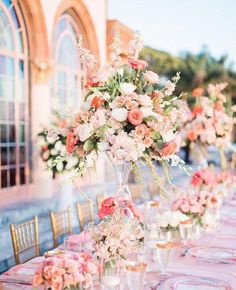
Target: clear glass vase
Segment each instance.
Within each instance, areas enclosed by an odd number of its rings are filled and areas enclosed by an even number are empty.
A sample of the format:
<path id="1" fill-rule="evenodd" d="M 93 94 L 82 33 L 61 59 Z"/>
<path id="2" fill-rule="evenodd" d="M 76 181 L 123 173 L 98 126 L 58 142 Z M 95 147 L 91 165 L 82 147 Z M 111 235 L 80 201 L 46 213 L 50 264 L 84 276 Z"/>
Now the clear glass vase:
<path id="1" fill-rule="evenodd" d="M 120 260 L 118 257 L 114 257 L 107 260 L 101 261 L 101 267 L 99 275 L 99 280 L 101 285 L 107 290 L 114 289 L 118 289 L 119 286 L 121 281 L 120 276 Z"/>
<path id="2" fill-rule="evenodd" d="M 108 151 L 107 155 L 112 164 L 114 169 L 115 169 L 115 173 L 117 182 L 117 187 L 116 191 L 115 196 L 118 201 L 126 199 L 127 200 L 132 200 L 131 194 L 128 183 L 128 180 L 132 167 L 131 163 L 124 160 L 115 160 Z"/>

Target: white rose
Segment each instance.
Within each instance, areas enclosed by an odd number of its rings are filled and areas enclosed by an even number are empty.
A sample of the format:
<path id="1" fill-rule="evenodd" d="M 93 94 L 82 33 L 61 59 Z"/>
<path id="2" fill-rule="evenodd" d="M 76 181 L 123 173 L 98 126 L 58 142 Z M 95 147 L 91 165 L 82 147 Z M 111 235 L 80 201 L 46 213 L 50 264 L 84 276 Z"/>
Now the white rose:
<path id="1" fill-rule="evenodd" d="M 124 108 L 115 108 L 117 109 L 113 109 L 111 113 L 112 118 L 119 122 L 122 122 L 127 120 L 128 113 L 126 109 Z"/>
<path id="2" fill-rule="evenodd" d="M 79 140 L 83 142 L 84 141 L 90 137 L 92 135 L 94 128 L 92 124 L 88 123 L 89 124 L 82 124 L 78 126 L 75 130 L 75 133 L 79 136 Z"/>
<path id="3" fill-rule="evenodd" d="M 147 71 L 142 75 L 144 75 L 144 79 L 150 83 L 152 84 L 159 83 L 160 81 L 160 77 L 155 72 L 151 71 Z"/>
<path id="4" fill-rule="evenodd" d="M 166 228 L 168 226 L 168 222 L 166 217 L 167 216 L 163 215 L 158 214 L 156 219 L 157 221 L 157 225 L 160 227 Z"/>
<path id="5" fill-rule="evenodd" d="M 63 164 L 60 160 L 56 165 L 56 168 L 58 172 L 64 171 L 63 170 Z"/>
<path id="6" fill-rule="evenodd" d="M 143 118 L 145 118 L 151 116 L 157 119 L 158 120 L 162 121 L 163 117 L 160 115 L 156 113 L 149 107 L 143 107 L 139 110 L 141 110 Z"/>
<path id="7" fill-rule="evenodd" d="M 124 95 L 128 95 L 134 92 L 136 88 L 136 86 L 131 83 L 121 83 L 120 86 L 120 92 Z"/>
<path id="8" fill-rule="evenodd" d="M 165 131 L 161 132 L 161 135 L 164 141 L 167 142 L 173 141 L 175 139 L 175 135 L 172 130 L 168 130 L 170 131 Z"/>
<path id="9" fill-rule="evenodd" d="M 56 142 L 55 145 L 55 149 L 59 151 L 60 151 L 63 145 L 61 141 L 60 140 Z"/>
<path id="10" fill-rule="evenodd" d="M 153 103 L 151 99 L 148 95 L 139 95 L 138 101 L 140 105 L 141 105 L 145 107 L 153 107 Z"/>

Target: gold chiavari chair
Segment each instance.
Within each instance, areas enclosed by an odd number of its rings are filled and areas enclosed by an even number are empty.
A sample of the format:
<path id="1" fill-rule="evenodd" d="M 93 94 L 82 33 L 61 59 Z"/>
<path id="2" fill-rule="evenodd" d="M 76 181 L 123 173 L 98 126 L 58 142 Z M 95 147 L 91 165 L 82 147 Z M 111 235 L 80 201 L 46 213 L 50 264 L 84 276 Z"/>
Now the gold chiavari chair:
<path id="1" fill-rule="evenodd" d="M 27 221 L 21 224 L 15 225 L 17 224 L 12 224 L 10 225 L 10 229 L 13 247 L 15 260 L 16 264 L 19 264 L 26 261 L 38 256 L 39 256 L 40 250 L 39 236 L 38 225 L 38 217 L 36 216 L 31 220 Z"/>
<path id="2" fill-rule="evenodd" d="M 50 215 L 52 231 L 53 233 L 54 247 L 57 247 L 58 245 L 58 238 L 63 235 L 68 235 L 72 233 L 71 213 L 71 211 L 70 206 L 69 208 L 68 206 L 67 210 L 62 211 L 57 213 L 51 212 Z"/>
<path id="3" fill-rule="evenodd" d="M 94 208 L 93 201 L 91 200 L 89 200 L 84 203 L 78 203 L 76 204 L 78 219 L 79 219 L 80 229 L 83 230 L 85 225 L 86 224 L 90 222 L 94 222 Z"/>
<path id="4" fill-rule="evenodd" d="M 101 208 L 102 203 L 106 198 L 106 194 L 104 191 L 104 193 L 99 195 L 98 193 L 97 198 L 97 207 L 99 211 Z"/>
<path id="5" fill-rule="evenodd" d="M 145 198 L 144 189 L 143 185 L 137 184 L 130 184 L 129 186 L 131 194 L 132 200 L 135 202 L 141 203 L 145 201 Z"/>

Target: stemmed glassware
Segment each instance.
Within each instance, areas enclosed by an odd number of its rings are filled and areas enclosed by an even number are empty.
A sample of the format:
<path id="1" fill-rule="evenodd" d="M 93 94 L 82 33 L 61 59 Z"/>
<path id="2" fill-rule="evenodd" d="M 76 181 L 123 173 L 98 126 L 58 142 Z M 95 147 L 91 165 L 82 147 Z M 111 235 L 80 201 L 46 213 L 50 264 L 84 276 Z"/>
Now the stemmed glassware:
<path id="1" fill-rule="evenodd" d="M 169 276 L 170 275 L 167 271 L 167 269 L 171 256 L 173 248 L 174 247 L 173 242 L 159 241 L 158 241 L 156 245 L 157 253 L 157 258 L 160 264 L 161 268 L 161 275 L 165 276 Z"/>
<path id="2" fill-rule="evenodd" d="M 144 284 L 145 272 L 147 265 L 147 264 L 142 262 L 138 262 L 128 261 L 126 264 L 126 265 L 127 280 L 128 284 L 130 290 L 136 289 L 134 290 L 143 290 Z"/>
<path id="3" fill-rule="evenodd" d="M 183 251 L 182 255 L 185 256 L 189 248 L 188 242 L 191 237 L 193 233 L 193 220 L 191 219 L 188 220 L 180 221 L 180 233 L 181 237 L 183 240 L 183 247 L 184 251 Z"/>

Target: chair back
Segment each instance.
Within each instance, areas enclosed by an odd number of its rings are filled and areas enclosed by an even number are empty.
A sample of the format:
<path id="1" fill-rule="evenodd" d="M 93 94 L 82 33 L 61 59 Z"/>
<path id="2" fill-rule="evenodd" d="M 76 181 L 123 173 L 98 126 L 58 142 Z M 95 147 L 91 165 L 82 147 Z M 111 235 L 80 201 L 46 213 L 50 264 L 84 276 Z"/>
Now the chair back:
<path id="1" fill-rule="evenodd" d="M 55 213 L 56 212 L 51 212 L 50 214 L 51 224 L 53 235 L 54 247 L 57 247 L 59 243 L 58 242 L 58 238 L 63 235 L 68 235 L 72 233 L 71 213 L 71 210 L 69 206 L 67 209 L 67 210 L 62 211 Z"/>
<path id="2" fill-rule="evenodd" d="M 78 218 L 80 226 L 80 229 L 83 230 L 85 225 L 86 224 L 90 222 L 94 222 L 94 208 L 93 201 L 89 200 L 83 203 L 77 203 L 76 205 Z"/>
<path id="3" fill-rule="evenodd" d="M 97 207 L 99 211 L 101 208 L 102 203 L 106 198 L 106 193 L 105 192 L 101 194 L 98 194 L 97 197 Z"/>
<path id="4" fill-rule="evenodd" d="M 10 229 L 13 247 L 15 260 L 16 264 L 19 264 L 38 256 L 39 256 L 40 250 L 39 236 L 38 225 L 38 217 L 36 216 L 35 215 L 33 219 L 20 224 L 12 224 L 10 225 Z"/>

